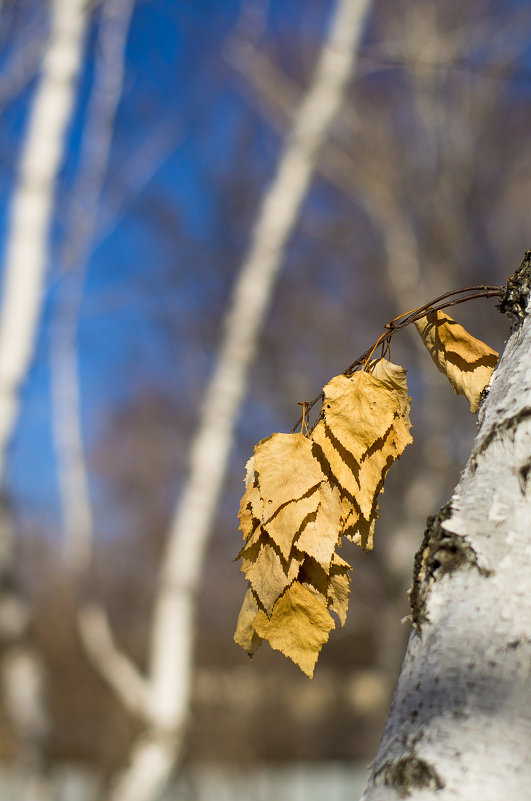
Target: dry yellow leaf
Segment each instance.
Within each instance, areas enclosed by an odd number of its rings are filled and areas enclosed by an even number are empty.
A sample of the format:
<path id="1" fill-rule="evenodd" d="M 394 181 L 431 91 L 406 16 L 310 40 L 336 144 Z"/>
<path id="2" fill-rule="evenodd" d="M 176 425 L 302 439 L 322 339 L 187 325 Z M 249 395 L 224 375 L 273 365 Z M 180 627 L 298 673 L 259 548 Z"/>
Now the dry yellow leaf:
<path id="1" fill-rule="evenodd" d="M 347 536 L 366 549 L 372 548 L 372 534 L 377 513 L 377 496 L 383 488 L 384 479 L 391 465 L 411 441 L 409 416 L 410 400 L 408 396 L 405 369 L 382 358 L 373 365 L 374 373 L 355 373 L 349 381 L 353 382 L 354 390 L 345 383 L 345 376 L 337 377 L 325 387 L 324 417 L 314 429 L 313 438 L 320 447 L 330 466 L 331 474 L 353 503 L 348 515 Z M 340 403 L 326 393 L 330 386 L 335 389 L 344 388 L 347 396 Z M 341 411 L 336 413 L 336 405 Z"/>
<path id="2" fill-rule="evenodd" d="M 313 454 L 314 443 L 302 434 L 287 434 L 277 433 L 259 442 L 255 448 L 255 469 L 258 474 L 258 483 L 261 497 L 264 503 L 264 522 L 270 518 L 280 506 L 288 502 L 302 497 L 323 480 L 324 476 L 318 461 Z"/>
<path id="3" fill-rule="evenodd" d="M 468 399 L 471 413 L 477 412 L 482 392 L 488 384 L 499 357 L 498 353 L 481 341 L 473 337 L 460 325 L 448 315 L 441 311 L 431 312 L 419 320 L 415 324 L 432 359 L 440 371 L 447 376 L 456 394 L 462 394 Z"/>
<path id="4" fill-rule="evenodd" d="M 269 618 L 263 610 L 258 611 L 253 624 L 255 631 L 262 639 L 266 639 L 274 649 L 279 650 L 292 660 L 311 678 L 322 646 L 328 639 L 330 630 L 334 628 L 334 622 L 324 604 L 307 589 L 298 582 L 294 582 L 277 601 Z"/>
<path id="5" fill-rule="evenodd" d="M 335 552 L 342 535 L 366 549 L 371 549 L 377 509 L 377 498 L 389 467 L 410 441 L 409 402 L 405 370 L 383 359 L 371 365 L 375 372 L 358 372 L 351 377 L 337 376 L 326 385 L 322 416 L 311 439 L 300 434 L 276 434 L 258 443 L 247 465 L 246 488 L 240 507 L 240 525 L 246 542 L 240 553 L 242 570 L 250 584 L 239 618 L 235 639 L 248 653 L 253 653 L 262 638 L 289 657 L 311 677 L 320 650 L 334 625 L 331 610 L 344 625 L 348 607 L 350 566 Z"/>
<path id="6" fill-rule="evenodd" d="M 332 558 L 331 567 L 331 574 L 339 575 L 340 574 L 348 573 L 352 568 L 350 564 L 340 556 L 336 553 L 334 553 Z"/>
<path id="7" fill-rule="evenodd" d="M 264 528 L 278 547 L 286 560 L 289 556 L 293 542 L 305 522 L 316 514 L 321 502 L 320 485 L 308 494 L 295 501 L 289 502 L 278 509 L 275 515 L 264 524 Z"/>
<path id="8" fill-rule="evenodd" d="M 329 609 L 337 615 L 340 621 L 341 627 L 345 624 L 347 615 L 350 590 L 349 586 L 350 580 L 347 574 L 330 575 L 329 588 L 327 598 Z"/>
<path id="9" fill-rule="evenodd" d="M 245 477 L 244 481 L 246 488 L 255 483 L 256 476 L 254 455 L 247 460 L 245 467 Z"/>
<path id="10" fill-rule="evenodd" d="M 334 447 L 343 451 L 354 461 L 359 463 L 364 455 L 377 441 L 383 437 L 393 423 L 395 414 L 399 409 L 398 401 L 385 385 L 370 373 L 363 371 L 357 371 L 350 378 L 343 375 L 334 377 L 324 388 L 324 400 L 322 409 L 326 426 L 328 430 L 327 434 Z"/>
<path id="11" fill-rule="evenodd" d="M 238 516 L 240 521 L 239 527 L 243 534 L 244 539 L 247 540 L 252 534 L 262 517 L 262 501 L 257 487 L 252 485 L 248 485 L 241 500 L 239 512 Z"/>
<path id="12" fill-rule="evenodd" d="M 359 479 L 360 487 L 355 499 L 363 516 L 369 521 L 376 513 L 376 505 L 378 494 L 382 491 L 385 477 L 390 467 L 399 454 L 395 447 L 393 438 L 388 435 L 382 444 L 382 448 L 371 453 L 365 458 L 360 466 Z"/>
<path id="13" fill-rule="evenodd" d="M 298 581 L 313 592 L 318 594 L 321 600 L 326 606 L 329 587 L 329 570 L 325 570 L 320 563 L 311 557 L 306 557 L 300 569 Z"/>
<path id="14" fill-rule="evenodd" d="M 394 394 L 399 406 L 398 412 L 400 415 L 409 414 L 410 402 L 408 391 L 406 376 L 406 370 L 400 366 L 393 363 L 386 359 L 382 358 L 376 361 L 372 367 L 372 376 L 380 381 Z"/>
<path id="15" fill-rule="evenodd" d="M 273 546 L 266 541 L 262 541 L 250 547 L 246 547 L 241 553 L 242 561 L 241 570 L 251 585 L 260 603 L 269 614 L 272 610 L 275 602 L 289 584 L 295 579 L 299 572 L 300 562 L 295 559 L 291 559 L 289 565 L 285 567 L 281 558 Z"/>
<path id="16" fill-rule="evenodd" d="M 296 541 L 297 549 L 314 558 L 328 573 L 334 551 L 339 539 L 341 527 L 342 508 L 340 493 L 337 487 L 333 487 L 324 481 L 319 488 L 320 503 L 315 515 L 306 523 Z"/>
<path id="17" fill-rule="evenodd" d="M 258 604 L 254 595 L 250 587 L 249 587 L 246 592 L 238 618 L 234 641 L 241 647 L 252 657 L 262 640 L 255 631 L 253 625 L 254 620 L 259 610 Z"/>
<path id="18" fill-rule="evenodd" d="M 342 527 L 341 534 L 364 550 L 373 550 L 373 535 L 377 513 L 376 503 L 370 516 L 367 520 L 356 507 L 352 506 L 351 513 L 344 519 Z"/>
<path id="19" fill-rule="evenodd" d="M 325 605 L 338 616 L 342 626 L 345 622 L 348 606 L 349 587 L 350 579 L 348 574 L 352 567 L 336 553 L 334 553 L 328 573 L 313 559 L 307 558 L 302 566 L 299 575 L 299 582 L 314 595 Z"/>

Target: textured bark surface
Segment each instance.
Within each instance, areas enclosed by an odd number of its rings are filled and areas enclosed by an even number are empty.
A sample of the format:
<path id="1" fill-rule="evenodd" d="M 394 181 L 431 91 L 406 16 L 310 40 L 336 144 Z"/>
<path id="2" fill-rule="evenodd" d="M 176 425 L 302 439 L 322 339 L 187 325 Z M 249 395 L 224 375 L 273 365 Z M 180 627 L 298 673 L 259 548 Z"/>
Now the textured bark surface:
<path id="1" fill-rule="evenodd" d="M 413 627 L 389 717 L 362 801 L 387 801 L 407 797 L 416 799 L 500 801 L 531 798 L 531 684 L 530 680 L 531 634 L 531 561 L 529 483 L 531 460 L 531 321 L 529 316 L 518 322 L 492 380 L 490 391 L 479 413 L 479 428 L 469 461 L 449 503 L 429 523 L 416 560 L 414 582 L 411 595 Z M 529 308 L 530 254 L 517 280 L 522 292 L 514 293 L 520 308 Z M 515 306 L 513 316 L 522 317 Z"/>

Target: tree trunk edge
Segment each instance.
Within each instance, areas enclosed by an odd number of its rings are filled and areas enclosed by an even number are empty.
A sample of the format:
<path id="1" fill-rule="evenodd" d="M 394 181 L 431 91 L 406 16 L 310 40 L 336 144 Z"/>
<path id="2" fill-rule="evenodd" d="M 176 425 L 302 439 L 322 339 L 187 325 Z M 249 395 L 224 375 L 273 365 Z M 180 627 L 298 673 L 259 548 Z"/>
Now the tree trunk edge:
<path id="1" fill-rule="evenodd" d="M 409 733 L 407 725 L 401 727 L 396 725 L 397 712 L 411 711 L 412 704 L 408 704 L 408 684 L 411 692 L 410 677 L 403 678 L 414 660 L 426 649 L 423 628 L 428 621 L 427 604 L 435 580 L 465 568 L 466 572 L 474 571 L 480 576 L 492 576 L 494 572 L 479 556 L 464 532 L 455 533 L 444 528 L 444 523 L 452 517 L 454 499 L 460 501 L 458 493 L 466 473 L 474 473 L 478 456 L 485 451 L 503 427 L 514 439 L 517 426 L 531 414 L 527 406 L 512 417 L 507 416 L 507 409 L 494 409 L 501 412 L 499 426 L 493 425 L 493 413 L 488 411 L 491 381 L 478 416 L 478 432 L 466 467 L 449 502 L 443 505 L 437 514 L 429 517 L 420 548 L 415 555 L 412 586 L 410 592 L 411 618 L 412 628 L 401 672 L 377 754 L 370 768 L 370 779 L 361 801 L 382 801 L 413 796 L 417 799 L 443 798 L 470 799 L 466 789 L 463 795 L 455 794 L 455 787 L 445 788 L 446 784 L 443 774 L 417 750 L 417 744 L 423 740 L 423 733 L 415 735 L 414 726 Z M 524 343 L 524 323 L 531 307 L 531 251 L 527 251 L 520 266 L 507 281 L 498 308 L 512 320 L 513 328 L 497 370 L 507 370 L 507 363 Z M 496 795 L 491 798 L 501 801 L 504 796 Z M 397 733 L 401 736 L 402 741 L 397 747 Z M 525 463 L 531 467 L 531 458 Z M 525 495 L 526 480 L 522 493 Z M 525 328 L 530 328 L 528 319 Z"/>

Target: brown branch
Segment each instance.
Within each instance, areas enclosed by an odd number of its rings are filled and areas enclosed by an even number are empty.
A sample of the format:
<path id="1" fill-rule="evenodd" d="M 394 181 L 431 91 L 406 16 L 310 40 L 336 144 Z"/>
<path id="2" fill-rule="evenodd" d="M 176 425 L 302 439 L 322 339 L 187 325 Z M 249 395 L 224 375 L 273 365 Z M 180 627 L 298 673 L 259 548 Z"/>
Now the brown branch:
<path id="1" fill-rule="evenodd" d="M 398 316 L 384 326 L 385 331 L 379 336 L 375 343 L 353 362 L 343 371 L 343 375 L 350 376 L 360 367 L 367 364 L 371 358 L 378 345 L 388 346 L 392 337 L 395 333 L 424 317 L 428 311 L 439 311 L 474 299 L 494 297 L 502 297 L 505 287 L 486 285 L 478 285 L 447 292 L 431 301 L 416 309 Z M 304 421 L 310 435 L 321 417 L 318 417 L 312 427 L 308 425 L 309 413 L 317 402 L 324 399 L 324 393 L 320 392 L 312 401 L 298 402 L 304 410 L 291 430 L 293 434 Z M 473 294 L 447 301 L 446 299 L 465 292 Z M 397 323 L 401 318 L 401 322 Z"/>

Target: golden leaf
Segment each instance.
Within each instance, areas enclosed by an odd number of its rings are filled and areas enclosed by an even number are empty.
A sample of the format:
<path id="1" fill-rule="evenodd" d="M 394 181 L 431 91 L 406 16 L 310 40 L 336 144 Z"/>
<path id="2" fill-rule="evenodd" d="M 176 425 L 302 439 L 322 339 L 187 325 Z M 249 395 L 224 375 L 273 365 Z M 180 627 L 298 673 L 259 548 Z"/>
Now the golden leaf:
<path id="1" fill-rule="evenodd" d="M 328 464 L 330 469 L 330 474 L 344 491 L 349 492 L 351 496 L 355 496 L 359 490 L 358 475 L 359 477 L 359 464 L 352 455 L 339 441 L 335 439 L 325 420 L 320 420 L 317 424 L 313 431 L 312 436 L 315 442 L 321 449 L 324 458 Z"/>
<path id="2" fill-rule="evenodd" d="M 348 574 L 338 574 L 330 576 L 329 588 L 327 597 L 329 609 L 337 615 L 340 621 L 341 626 L 345 625 L 347 614 L 350 590 L 349 586 L 350 580 Z"/>
<path id="3" fill-rule="evenodd" d="M 331 474 L 351 500 L 352 506 L 348 513 L 348 524 L 342 525 L 346 535 L 365 549 L 372 549 L 372 534 L 377 513 L 377 498 L 391 464 L 411 441 L 409 414 L 410 400 L 408 396 L 405 370 L 383 358 L 373 365 L 374 373 L 357 372 L 349 379 L 339 375 L 325 386 L 324 417 L 314 429 L 313 437 L 330 465 Z M 346 397 L 340 400 L 334 393 L 342 387 Z"/>
<path id="4" fill-rule="evenodd" d="M 249 539 L 262 517 L 262 508 L 263 504 L 257 486 L 249 485 L 245 491 L 240 503 L 240 507 L 238 516 L 240 521 L 239 527 L 243 534 L 245 540 Z"/>
<path id="5" fill-rule="evenodd" d="M 319 487 L 309 492 L 310 494 L 281 506 L 273 516 L 264 524 L 264 528 L 279 548 L 283 556 L 288 559 L 294 539 L 307 519 L 316 513 L 321 502 L 321 494 Z"/>
<path id="6" fill-rule="evenodd" d="M 304 560 L 299 573 L 298 581 L 313 592 L 318 594 L 323 604 L 327 606 L 327 599 L 329 587 L 329 570 L 324 569 L 321 564 L 311 557 L 307 556 Z"/>
<path id="7" fill-rule="evenodd" d="M 254 620 L 259 610 L 258 604 L 254 595 L 250 587 L 249 587 L 246 592 L 238 618 L 236 630 L 234 636 L 234 641 L 241 647 L 252 657 L 262 640 L 255 631 L 253 625 Z"/>
<path id="8" fill-rule="evenodd" d="M 410 399 L 408 395 L 408 390 L 406 376 L 406 370 L 400 366 L 393 363 L 386 359 L 382 358 L 376 361 L 372 367 L 372 376 L 382 382 L 389 390 L 393 392 L 399 406 L 398 413 L 401 415 L 408 414 L 410 406 Z"/>
<path id="9" fill-rule="evenodd" d="M 344 522 L 341 534 L 364 550 L 373 550 L 373 536 L 376 517 L 377 519 L 377 507 L 375 503 L 371 516 L 367 519 L 353 507 L 352 514 L 347 517 Z"/>
<path id="10" fill-rule="evenodd" d="M 477 412 L 482 392 L 488 384 L 499 357 L 498 353 L 481 341 L 473 337 L 460 325 L 448 315 L 441 311 L 435 311 L 418 320 L 415 324 L 432 359 L 440 371 L 447 376 L 456 394 L 463 394 L 469 402 L 471 412 Z"/>
<path id="11" fill-rule="evenodd" d="M 299 575 L 299 582 L 314 595 L 325 605 L 337 615 L 342 626 L 345 623 L 348 605 L 349 588 L 350 578 L 348 574 L 352 567 L 335 552 L 332 557 L 331 564 L 328 572 L 312 558 L 307 558 L 302 565 Z"/>
<path id="12" fill-rule="evenodd" d="M 324 477 L 319 463 L 313 454 L 313 441 L 301 434 L 287 434 L 277 433 L 259 442 L 255 448 L 255 469 L 258 474 L 258 481 L 261 497 L 264 503 L 264 522 L 270 518 L 280 506 L 290 501 L 300 498 L 322 481 Z"/>
<path id="13" fill-rule="evenodd" d="M 331 569 L 331 573 L 339 575 L 340 574 L 348 573 L 352 568 L 350 564 L 336 553 L 334 553 L 332 558 Z"/>
<path id="14" fill-rule="evenodd" d="M 328 437 L 333 447 L 349 454 L 353 461 L 359 463 L 366 452 L 372 447 L 376 441 L 383 437 L 393 423 L 395 412 L 399 409 L 399 405 L 393 393 L 380 381 L 370 373 L 363 371 L 357 371 L 350 378 L 343 375 L 334 377 L 324 388 L 324 400 L 322 409 Z M 329 463 L 333 466 L 325 450 Z"/>
<path id="15" fill-rule="evenodd" d="M 277 601 L 269 618 L 264 611 L 259 610 L 253 624 L 256 632 L 262 639 L 266 639 L 274 649 L 279 650 L 296 663 L 308 676 L 312 677 L 317 659 L 322 646 L 328 639 L 330 630 L 334 628 L 334 622 L 323 603 L 298 582 L 294 582 Z"/>
<path id="16" fill-rule="evenodd" d="M 342 507 L 340 493 L 337 487 L 333 487 L 323 481 L 319 489 L 320 503 L 313 518 L 306 523 L 296 541 L 297 549 L 313 557 L 328 573 L 332 556 L 339 539 L 341 527 Z"/>
<path id="17" fill-rule="evenodd" d="M 251 456 L 246 463 L 245 468 L 245 473 L 246 473 L 244 481 L 246 488 L 247 488 L 255 482 L 256 475 L 255 468 L 255 463 L 254 456 Z"/>
<path id="18" fill-rule="evenodd" d="M 360 371 L 351 377 L 337 376 L 326 385 L 322 416 L 311 439 L 300 434 L 276 434 L 259 442 L 247 467 L 246 489 L 240 507 L 240 525 L 246 542 L 240 553 L 242 570 L 251 585 L 240 613 L 235 640 L 251 654 L 262 638 L 289 657 L 311 677 L 320 650 L 334 624 L 330 609 L 344 625 L 348 608 L 350 567 L 335 551 L 342 535 L 366 549 L 372 548 L 378 496 L 388 469 L 410 441 L 409 402 L 405 372 L 401 367 L 382 359 L 370 365 L 375 373 Z"/>
<path id="19" fill-rule="evenodd" d="M 281 558 L 273 546 L 266 541 L 262 541 L 249 548 L 245 548 L 241 553 L 242 559 L 241 571 L 250 583 L 260 603 L 268 613 L 271 613 L 276 600 L 293 580 L 298 575 L 300 562 L 292 558 L 286 570 Z"/>

